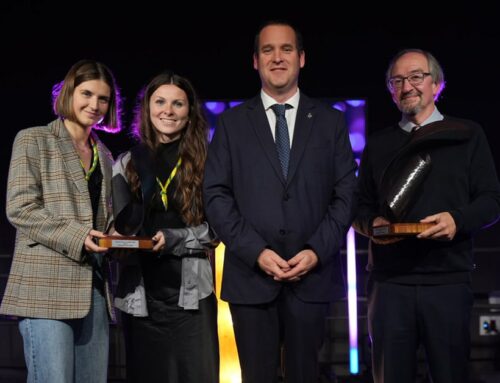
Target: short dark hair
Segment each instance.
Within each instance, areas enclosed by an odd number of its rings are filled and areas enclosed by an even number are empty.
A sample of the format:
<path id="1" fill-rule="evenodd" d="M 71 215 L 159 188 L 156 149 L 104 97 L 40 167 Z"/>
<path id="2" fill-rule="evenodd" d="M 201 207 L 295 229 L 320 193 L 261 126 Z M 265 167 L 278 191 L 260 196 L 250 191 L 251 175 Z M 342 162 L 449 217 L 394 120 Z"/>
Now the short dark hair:
<path id="1" fill-rule="evenodd" d="M 260 35 L 263 29 L 269 26 L 274 26 L 272 25 L 281 26 L 287 26 L 293 29 L 296 37 L 296 47 L 299 53 L 304 52 L 304 44 L 303 37 L 301 33 L 294 25 L 289 22 L 282 20 L 270 20 L 260 25 L 260 26 L 255 36 L 254 41 L 254 54 L 258 54 L 259 50 L 259 43 Z"/>
<path id="2" fill-rule="evenodd" d="M 102 80 L 110 87 L 110 93 L 109 108 L 104 118 L 96 127 L 111 132 L 116 132 L 121 129 L 120 118 L 120 100 L 119 90 L 113 75 L 109 68 L 105 65 L 99 62 L 92 60 L 80 60 L 72 66 L 66 75 L 63 81 L 58 83 L 53 86 L 52 94 L 53 98 L 53 109 L 56 115 L 62 118 L 66 118 L 72 120 L 76 118 L 72 105 L 75 88 L 83 82 L 94 80 Z"/>

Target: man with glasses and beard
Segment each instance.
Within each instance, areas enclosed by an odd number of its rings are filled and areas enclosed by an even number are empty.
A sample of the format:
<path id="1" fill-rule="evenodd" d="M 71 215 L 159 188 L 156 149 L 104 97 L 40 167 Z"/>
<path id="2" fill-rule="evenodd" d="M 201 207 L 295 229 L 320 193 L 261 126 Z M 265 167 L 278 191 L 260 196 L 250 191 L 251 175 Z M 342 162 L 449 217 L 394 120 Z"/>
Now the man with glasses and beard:
<path id="1" fill-rule="evenodd" d="M 496 221 L 500 213 L 500 189 L 491 153 L 483 130 L 477 123 L 442 115 L 434 104 L 445 85 L 442 67 L 429 52 L 417 49 L 400 51 L 391 61 L 386 74 L 387 85 L 394 102 L 402 114 L 401 122 L 370 136 L 361 161 L 359 185 L 359 208 L 355 226 L 358 231 L 370 237 L 368 300 L 369 330 L 372 342 L 373 375 L 375 383 L 415 383 L 418 345 L 424 347 L 433 383 L 457 383 L 469 381 L 467 365 L 470 348 L 469 324 L 473 298 L 470 282 L 470 274 L 474 267 L 472 249 L 472 235 L 478 230 Z M 387 201 L 387 192 L 394 185 L 401 185 L 402 170 L 414 158 L 427 158 L 431 167 L 408 198 L 406 210 L 396 217 Z M 373 229 L 394 222 L 409 222 L 430 224 L 428 228 L 414 236 L 396 237 L 373 237 Z M 408 173 L 409 185 L 414 174 Z"/>

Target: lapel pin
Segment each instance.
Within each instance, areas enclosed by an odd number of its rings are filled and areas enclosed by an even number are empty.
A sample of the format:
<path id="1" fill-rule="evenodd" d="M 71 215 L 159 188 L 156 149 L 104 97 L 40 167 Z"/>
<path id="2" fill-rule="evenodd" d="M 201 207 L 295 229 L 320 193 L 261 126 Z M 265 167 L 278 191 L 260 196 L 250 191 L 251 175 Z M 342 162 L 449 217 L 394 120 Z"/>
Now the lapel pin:
<path id="1" fill-rule="evenodd" d="M 307 115 L 307 118 L 312 118 L 312 113 L 309 112 Z"/>

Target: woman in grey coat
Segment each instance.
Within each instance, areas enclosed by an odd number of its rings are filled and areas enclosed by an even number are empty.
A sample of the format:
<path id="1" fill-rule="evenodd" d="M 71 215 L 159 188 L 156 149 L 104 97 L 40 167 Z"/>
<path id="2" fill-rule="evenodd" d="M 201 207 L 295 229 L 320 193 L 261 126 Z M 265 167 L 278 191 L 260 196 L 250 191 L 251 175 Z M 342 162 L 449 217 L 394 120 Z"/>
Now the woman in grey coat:
<path id="1" fill-rule="evenodd" d="M 135 127 L 141 143 L 119 157 L 113 168 L 113 195 L 116 230 L 121 234 L 152 237 L 155 243 L 152 252 L 140 251 L 123 257 L 118 291 L 115 305 L 122 310 L 126 344 L 127 378 L 128 382 L 199 383 L 218 383 L 219 366 L 216 300 L 213 287 L 213 274 L 209 254 L 218 242 L 205 220 L 203 207 L 201 186 L 207 149 L 207 124 L 195 91 L 188 80 L 167 71 L 158 75 L 148 84 L 141 95 L 136 115 Z"/>

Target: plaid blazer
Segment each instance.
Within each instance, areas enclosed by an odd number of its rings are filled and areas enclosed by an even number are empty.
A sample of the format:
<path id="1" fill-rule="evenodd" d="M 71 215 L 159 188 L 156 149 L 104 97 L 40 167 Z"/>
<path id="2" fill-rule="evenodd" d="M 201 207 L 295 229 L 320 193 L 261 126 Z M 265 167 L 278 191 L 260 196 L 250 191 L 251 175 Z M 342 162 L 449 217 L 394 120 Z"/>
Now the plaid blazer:
<path id="1" fill-rule="evenodd" d="M 79 157 L 72 143 L 70 136 L 61 119 L 57 119 L 45 126 L 31 128 L 20 131 L 14 141 L 7 186 L 7 217 L 17 230 L 13 260 L 4 296 L 0 309 L 1 314 L 35 318 L 64 319 L 83 318 L 89 312 L 92 292 L 92 266 L 82 262 L 82 251 L 85 239 L 92 228 L 93 218 L 90 197 Z M 107 231 L 112 219 L 110 180 L 112 172 L 112 155 L 102 142 L 92 133 L 98 147 L 100 170 L 104 174 L 95 230 Z M 110 318 L 114 319 L 109 284 L 109 266 L 105 256 L 105 290 Z"/>

